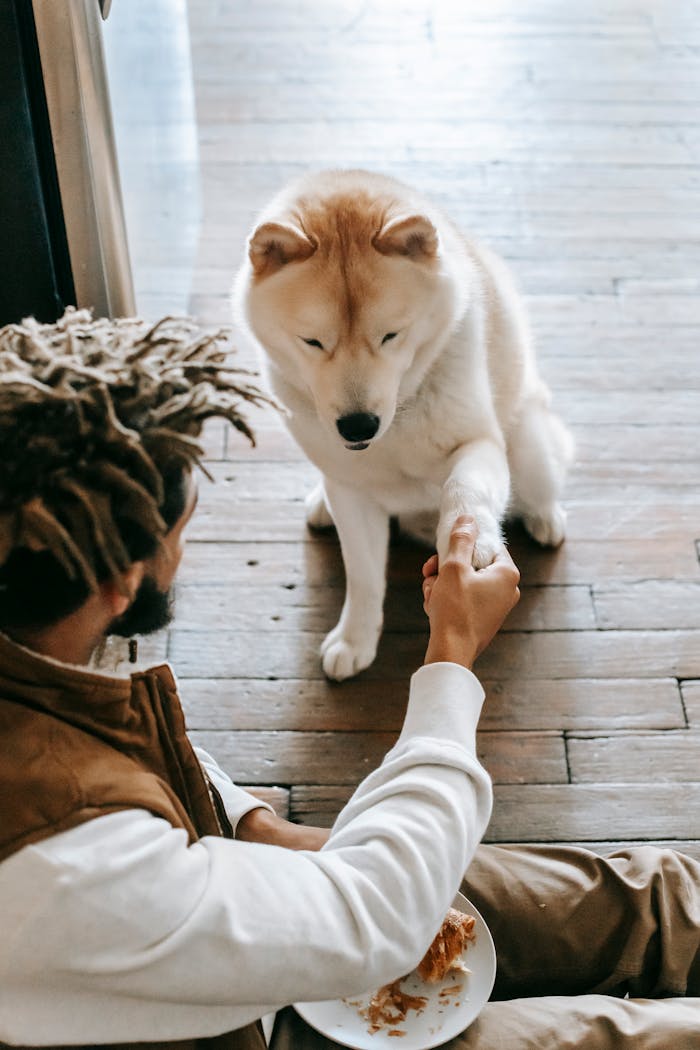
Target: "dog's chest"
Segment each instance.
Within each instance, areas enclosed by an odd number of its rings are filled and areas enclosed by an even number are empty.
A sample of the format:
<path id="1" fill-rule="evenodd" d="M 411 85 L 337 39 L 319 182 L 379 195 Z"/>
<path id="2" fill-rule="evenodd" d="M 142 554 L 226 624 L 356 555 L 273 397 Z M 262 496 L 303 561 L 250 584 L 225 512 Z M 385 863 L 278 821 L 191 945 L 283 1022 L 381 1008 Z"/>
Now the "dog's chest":
<path id="1" fill-rule="evenodd" d="M 415 432 L 408 439 L 404 434 L 390 432 L 366 450 L 354 451 L 332 444 L 321 427 L 313 421 L 305 421 L 305 425 L 291 427 L 295 437 L 306 453 L 327 478 L 365 492 L 392 513 L 432 509 L 438 506 L 442 486 L 446 478 L 447 463 L 444 450 L 435 445 L 430 438 Z"/>

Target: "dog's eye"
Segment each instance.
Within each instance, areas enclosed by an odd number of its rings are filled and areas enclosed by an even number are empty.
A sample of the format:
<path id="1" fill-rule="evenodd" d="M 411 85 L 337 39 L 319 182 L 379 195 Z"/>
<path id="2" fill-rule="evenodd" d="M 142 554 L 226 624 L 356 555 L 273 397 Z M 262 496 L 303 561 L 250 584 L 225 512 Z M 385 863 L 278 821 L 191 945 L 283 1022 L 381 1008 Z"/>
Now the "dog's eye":
<path id="1" fill-rule="evenodd" d="M 309 346 L 317 348 L 323 350 L 324 348 L 322 344 L 319 340 L 315 339 L 308 339 L 304 338 L 303 341 Z"/>
<path id="2" fill-rule="evenodd" d="M 397 337 L 398 332 L 391 332 L 384 335 L 382 341 L 382 345 L 383 345 Z"/>

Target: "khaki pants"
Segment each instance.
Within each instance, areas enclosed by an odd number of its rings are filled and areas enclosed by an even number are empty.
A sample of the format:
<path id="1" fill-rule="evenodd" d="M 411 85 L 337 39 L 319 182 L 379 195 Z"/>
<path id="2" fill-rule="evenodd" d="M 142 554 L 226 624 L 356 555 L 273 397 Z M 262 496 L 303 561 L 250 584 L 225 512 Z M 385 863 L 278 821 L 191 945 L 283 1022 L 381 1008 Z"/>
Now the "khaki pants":
<path id="1" fill-rule="evenodd" d="M 676 852 L 647 847 L 625 849 L 605 858 L 577 848 L 481 846 L 461 888 L 481 912 L 494 937 L 499 969 L 491 1000 L 467 1031 L 444 1045 L 446 1050 L 665 1050 L 700 1050 L 700 864 Z M 320 1050 L 338 1045 L 312 1031 L 290 1008 L 279 1014 L 272 1043 L 273 1050 Z"/>

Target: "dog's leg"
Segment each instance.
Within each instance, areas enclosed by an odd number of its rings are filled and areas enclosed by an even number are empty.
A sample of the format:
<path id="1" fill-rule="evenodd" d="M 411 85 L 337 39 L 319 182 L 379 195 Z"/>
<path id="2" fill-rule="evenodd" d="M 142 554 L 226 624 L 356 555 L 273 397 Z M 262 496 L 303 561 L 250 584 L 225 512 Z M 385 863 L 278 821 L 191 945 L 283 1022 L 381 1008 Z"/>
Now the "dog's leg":
<path id="1" fill-rule="evenodd" d="M 320 480 L 307 496 L 305 500 L 306 516 L 306 520 L 309 527 L 313 529 L 319 529 L 330 528 L 334 523 L 326 502 L 323 480 Z"/>
<path id="2" fill-rule="evenodd" d="M 478 529 L 478 536 L 473 555 L 473 564 L 478 568 L 488 565 L 503 546 L 503 539 L 500 524 L 507 506 L 509 490 L 509 471 L 505 452 L 498 442 L 488 437 L 468 443 L 456 450 L 450 458 L 449 475 L 443 487 L 437 536 L 438 559 L 443 560 L 447 552 L 450 532 L 456 518 L 463 514 L 474 516 Z"/>
<path id="3" fill-rule="evenodd" d="M 383 603 L 386 584 L 386 568 L 389 534 L 389 516 L 373 501 L 361 492 L 326 480 L 325 492 L 340 540 L 346 577 L 346 595 L 339 622 L 323 641 L 321 648 L 323 670 L 330 679 L 340 680 L 353 676 L 371 664 L 375 656 L 383 621 Z"/>
<path id="4" fill-rule="evenodd" d="M 509 439 L 509 456 L 512 480 L 511 514 L 522 518 L 525 528 L 536 541 L 545 546 L 558 546 L 563 541 L 565 533 L 566 513 L 558 501 L 568 465 L 573 457 L 573 439 L 561 421 L 539 400 L 526 406 Z"/>

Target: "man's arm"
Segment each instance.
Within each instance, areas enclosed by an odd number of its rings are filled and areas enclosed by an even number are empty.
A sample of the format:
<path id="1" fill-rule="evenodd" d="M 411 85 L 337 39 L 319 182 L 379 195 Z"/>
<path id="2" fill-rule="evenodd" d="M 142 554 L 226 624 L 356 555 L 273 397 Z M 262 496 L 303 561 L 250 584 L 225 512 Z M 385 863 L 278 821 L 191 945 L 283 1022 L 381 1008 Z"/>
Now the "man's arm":
<path id="1" fill-rule="evenodd" d="M 330 837 L 330 830 L 318 827 L 294 824 L 262 808 L 256 808 L 247 812 L 238 822 L 236 837 L 242 841 L 264 843 L 280 846 L 294 850 L 320 850 Z"/>
<path id="2" fill-rule="evenodd" d="M 0 864 L 0 903 L 6 920 L 0 954 L 0 1041 L 21 1045 L 154 1041 L 213 1035 L 238 1027 L 286 1003 L 358 993 L 392 979 L 416 965 L 434 935 L 488 823 L 491 804 L 490 780 L 476 757 L 475 732 L 484 692 L 469 670 L 453 662 L 432 662 L 413 675 L 403 733 L 380 767 L 364 780 L 339 816 L 323 848 L 295 850 L 267 844 L 207 837 L 189 846 L 184 832 L 143 811 L 115 812 L 20 850 Z M 433 583 L 428 602 L 432 634 L 454 631 L 451 609 L 465 613 L 453 592 L 468 592 L 474 577 L 450 572 Z M 514 600 L 514 581 L 508 592 L 495 572 L 493 599 L 504 617 Z"/>
<path id="3" fill-rule="evenodd" d="M 519 571 L 506 551 L 500 552 L 489 568 L 477 572 L 472 565 L 472 554 L 477 534 L 476 526 L 472 517 L 464 516 L 457 520 L 452 531 L 448 553 L 438 573 L 438 555 L 433 555 L 423 566 L 424 609 L 430 620 L 430 639 L 424 663 L 453 662 L 471 669 L 479 653 L 487 646 L 509 612 L 519 599 Z M 319 850 L 327 841 L 331 831 L 322 828 L 296 825 L 262 809 L 252 809 L 239 820 L 235 836 L 245 841 L 269 843 L 289 848 Z"/>

